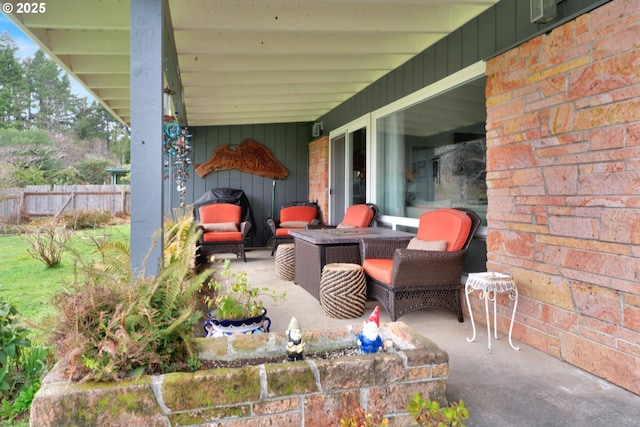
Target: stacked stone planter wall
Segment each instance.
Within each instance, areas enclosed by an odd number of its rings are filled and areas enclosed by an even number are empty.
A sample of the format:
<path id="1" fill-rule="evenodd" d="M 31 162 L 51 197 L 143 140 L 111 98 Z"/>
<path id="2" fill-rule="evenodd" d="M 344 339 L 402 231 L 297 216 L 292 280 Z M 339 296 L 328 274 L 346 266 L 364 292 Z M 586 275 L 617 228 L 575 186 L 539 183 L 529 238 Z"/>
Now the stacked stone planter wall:
<path id="1" fill-rule="evenodd" d="M 396 351 L 331 359 L 308 358 L 297 362 L 285 362 L 286 336 L 282 333 L 225 337 L 199 340 L 200 358 L 228 360 L 275 356 L 282 357 L 283 362 L 233 368 L 221 368 L 191 373 L 176 373 L 142 378 L 131 382 L 107 384 L 76 384 L 63 380 L 59 366 L 48 375 L 32 406 L 30 422 L 35 426 L 71 426 L 90 425 L 113 426 L 184 426 L 211 425 L 228 427 L 271 426 L 318 426 L 339 425 L 339 421 L 360 405 L 370 412 L 380 410 L 390 421 L 390 425 L 410 425 L 406 410 L 409 398 L 415 391 L 444 405 L 448 364 L 448 354 L 402 323 L 383 324 L 380 331 L 382 337 L 393 342 Z M 303 331 L 308 353 L 353 347 L 361 325 L 336 329 Z"/>

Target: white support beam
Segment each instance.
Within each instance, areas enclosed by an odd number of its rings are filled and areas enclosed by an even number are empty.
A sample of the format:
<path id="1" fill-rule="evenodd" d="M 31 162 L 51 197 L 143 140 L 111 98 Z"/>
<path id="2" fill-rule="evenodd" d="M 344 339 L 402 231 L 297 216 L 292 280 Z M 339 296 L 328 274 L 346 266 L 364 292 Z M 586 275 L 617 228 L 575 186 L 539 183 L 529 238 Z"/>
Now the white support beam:
<path id="1" fill-rule="evenodd" d="M 353 70 L 327 70 L 323 71 L 311 70 L 306 71 L 291 71 L 286 73 L 278 71 L 228 71 L 201 73 L 182 73 L 183 78 L 188 82 L 185 86 L 212 86 L 219 85 L 223 86 L 237 84 L 253 84 L 257 85 L 272 84 L 287 84 L 328 83 L 359 83 L 368 84 L 377 78 L 382 70 L 359 71 Z"/>
<path id="2" fill-rule="evenodd" d="M 365 88 L 367 84 L 346 83 L 344 84 L 341 83 L 337 84 L 293 84 L 278 86 L 245 85 L 243 86 L 214 86 L 209 88 L 208 92 L 210 96 L 224 98 L 232 96 L 252 96 L 283 95 L 300 93 L 343 94 L 356 93 Z M 196 95 L 203 90 L 197 87 L 186 87 L 184 91 L 185 98 Z"/>
<path id="3" fill-rule="evenodd" d="M 128 75 L 130 72 L 130 57 L 128 53 L 125 55 L 93 55 L 73 56 L 66 62 L 70 69 L 74 70 L 74 73 L 81 75 L 93 74 L 102 74 L 106 73 L 111 74 L 124 74 Z"/>
<path id="4" fill-rule="evenodd" d="M 130 100 L 130 90 L 126 89 L 118 88 L 106 88 L 102 89 L 98 89 L 94 90 L 94 91 L 100 98 L 108 103 L 112 100 Z"/>
<path id="5" fill-rule="evenodd" d="M 128 31 L 130 22 L 129 7 L 129 2 L 121 0 L 103 0 L 99 1 L 75 0 L 53 0 L 45 3 L 46 12 L 38 14 L 34 13 L 22 15 L 23 23 L 31 28 L 62 29 L 123 30 Z M 87 6 L 91 8 L 91 13 L 85 13 Z"/>
<path id="6" fill-rule="evenodd" d="M 128 31 L 100 31 L 80 30 L 38 30 L 33 32 L 36 34 L 46 31 L 46 37 L 52 52 L 57 55 L 92 54 L 98 53 L 105 55 L 126 55 L 129 51 L 129 41 L 130 35 Z"/>
<path id="7" fill-rule="evenodd" d="M 303 94 L 282 94 L 263 96 L 257 96 L 253 95 L 228 97 L 215 103 L 216 106 L 229 106 L 233 107 L 246 104 L 267 106 L 277 104 L 310 103 L 327 103 L 333 107 L 345 101 L 350 95 L 346 96 L 341 94 L 322 94 L 324 93 L 314 94 L 305 93 Z M 212 107 L 211 97 L 204 93 L 200 93 L 184 99 L 191 108 L 195 107 L 199 109 L 208 107 Z"/>
<path id="8" fill-rule="evenodd" d="M 80 78 L 85 82 L 88 87 L 93 88 L 102 88 L 115 89 L 119 88 L 124 89 L 129 89 L 130 85 L 130 79 L 129 75 L 123 74 L 93 74 L 91 75 L 79 75 Z"/>
<path id="9" fill-rule="evenodd" d="M 308 54 L 357 55 L 362 52 L 363 46 L 367 46 L 368 54 L 405 54 L 413 56 L 423 50 L 425 45 L 433 44 L 448 34 L 447 32 L 398 33 L 394 34 L 376 32 L 368 33 L 350 33 L 346 38 L 344 32 L 296 33 L 287 32 L 281 33 L 266 33 L 260 35 L 260 42 L 256 43 L 256 34 L 221 33 L 214 31 L 195 32 L 191 31 L 177 31 L 175 35 L 176 45 L 181 54 L 187 55 L 230 54 L 241 52 L 245 54 L 266 54 L 301 55 Z"/>
<path id="10" fill-rule="evenodd" d="M 468 19 L 468 13 L 477 14 L 496 1 L 467 1 L 463 7 L 467 13 L 454 13 L 446 1 L 410 3 L 402 2 L 400 6 L 396 1 L 378 2 L 375 6 L 376 14 L 371 13 L 372 6 L 366 1 L 298 1 L 293 8 L 290 0 L 253 1 L 203 0 L 171 0 L 174 22 L 189 22 L 188 27 L 195 30 L 214 27 L 218 29 L 237 32 L 276 31 L 298 31 L 321 32 L 329 30 L 335 30 L 366 33 L 378 31 L 399 32 L 423 32 L 427 30 L 438 32 L 449 32 L 461 25 L 460 19 Z M 176 26 L 176 30 L 185 29 Z"/>
<path id="11" fill-rule="evenodd" d="M 336 64 L 340 65 L 339 69 L 350 70 L 382 70 L 383 74 L 392 70 L 398 65 L 410 60 L 413 56 L 408 54 L 396 55 L 392 54 L 386 55 L 328 55 L 318 56 L 310 52 L 306 55 L 246 55 L 238 54 L 216 55 L 178 55 L 182 73 L 191 72 L 242 71 L 253 70 L 269 71 L 324 70 L 336 70 Z"/>

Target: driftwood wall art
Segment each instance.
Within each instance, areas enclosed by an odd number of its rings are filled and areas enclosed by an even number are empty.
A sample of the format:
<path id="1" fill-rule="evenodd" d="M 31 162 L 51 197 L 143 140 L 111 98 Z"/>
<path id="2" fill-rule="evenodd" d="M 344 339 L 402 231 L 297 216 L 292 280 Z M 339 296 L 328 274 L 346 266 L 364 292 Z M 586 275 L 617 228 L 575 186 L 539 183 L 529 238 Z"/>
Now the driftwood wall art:
<path id="1" fill-rule="evenodd" d="M 288 175 L 288 171 L 273 155 L 269 149 L 256 141 L 251 139 L 246 139 L 238 146 L 233 146 L 229 143 L 216 148 L 211 158 L 206 162 L 195 166 L 196 173 L 202 178 L 211 173 L 216 172 L 233 169 L 237 169 L 243 172 L 274 179 L 285 179 Z"/>

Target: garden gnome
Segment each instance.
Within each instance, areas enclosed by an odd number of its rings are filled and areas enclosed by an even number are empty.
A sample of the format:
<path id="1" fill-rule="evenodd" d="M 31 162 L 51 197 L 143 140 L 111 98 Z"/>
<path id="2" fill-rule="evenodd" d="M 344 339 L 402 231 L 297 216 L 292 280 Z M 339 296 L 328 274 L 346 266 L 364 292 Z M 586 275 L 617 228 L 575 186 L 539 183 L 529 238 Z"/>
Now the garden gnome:
<path id="1" fill-rule="evenodd" d="M 289 361 L 295 361 L 303 359 L 303 353 L 305 348 L 305 344 L 302 340 L 302 336 L 301 329 L 299 323 L 295 317 L 292 317 L 289 324 L 288 328 L 286 332 L 287 333 L 288 341 L 286 347 L 287 356 Z"/>
<path id="2" fill-rule="evenodd" d="M 379 328 L 379 307 L 377 305 L 367 321 L 364 322 L 362 332 L 358 335 L 357 344 L 362 353 L 376 353 L 382 346 L 382 340 L 378 334 Z"/>

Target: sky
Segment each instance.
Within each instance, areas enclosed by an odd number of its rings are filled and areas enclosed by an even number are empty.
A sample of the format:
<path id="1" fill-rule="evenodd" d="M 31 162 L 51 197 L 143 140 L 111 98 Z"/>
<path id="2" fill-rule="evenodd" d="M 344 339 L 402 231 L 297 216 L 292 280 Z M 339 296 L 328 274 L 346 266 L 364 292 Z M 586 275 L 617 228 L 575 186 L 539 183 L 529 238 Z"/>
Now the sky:
<path id="1" fill-rule="evenodd" d="M 18 48 L 16 55 L 21 59 L 32 57 L 39 48 L 37 44 L 32 41 L 2 13 L 0 13 L 0 34 L 5 31 L 6 31 L 16 43 Z M 89 103 L 94 99 L 70 74 L 71 92 L 80 97 L 87 97 Z"/>

